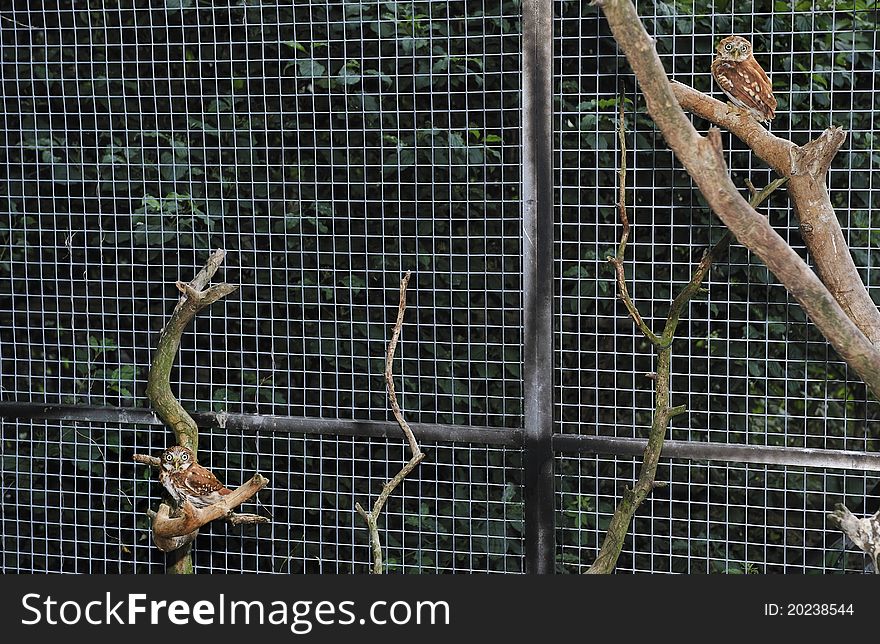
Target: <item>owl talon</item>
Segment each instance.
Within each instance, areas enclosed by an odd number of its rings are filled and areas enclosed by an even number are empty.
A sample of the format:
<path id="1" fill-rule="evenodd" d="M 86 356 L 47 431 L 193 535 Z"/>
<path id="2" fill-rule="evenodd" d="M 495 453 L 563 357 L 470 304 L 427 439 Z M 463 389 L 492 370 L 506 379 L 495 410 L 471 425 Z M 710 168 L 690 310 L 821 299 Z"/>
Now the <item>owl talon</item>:
<path id="1" fill-rule="evenodd" d="M 755 118 L 747 108 L 740 107 L 729 101 L 727 102 L 728 114 L 733 114 L 741 118 Z"/>

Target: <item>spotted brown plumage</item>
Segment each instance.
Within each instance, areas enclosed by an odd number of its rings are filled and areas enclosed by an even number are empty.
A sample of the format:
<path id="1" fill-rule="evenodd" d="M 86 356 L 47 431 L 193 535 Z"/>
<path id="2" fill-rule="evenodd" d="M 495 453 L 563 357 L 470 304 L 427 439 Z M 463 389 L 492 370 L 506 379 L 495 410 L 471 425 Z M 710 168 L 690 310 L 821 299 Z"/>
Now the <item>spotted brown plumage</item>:
<path id="1" fill-rule="evenodd" d="M 185 499 L 189 500 L 196 508 L 203 508 L 213 504 L 232 492 L 223 485 L 211 471 L 197 463 L 193 452 L 187 448 L 177 445 L 165 450 L 161 457 L 161 469 L 159 477 L 160 481 L 179 506 Z"/>
<path id="2" fill-rule="evenodd" d="M 716 48 L 717 56 L 711 66 L 712 75 L 721 88 L 735 106 L 744 110 L 759 122 L 768 122 L 774 118 L 777 104 L 769 77 L 754 58 L 751 43 L 741 36 L 730 36 L 721 40 Z"/>

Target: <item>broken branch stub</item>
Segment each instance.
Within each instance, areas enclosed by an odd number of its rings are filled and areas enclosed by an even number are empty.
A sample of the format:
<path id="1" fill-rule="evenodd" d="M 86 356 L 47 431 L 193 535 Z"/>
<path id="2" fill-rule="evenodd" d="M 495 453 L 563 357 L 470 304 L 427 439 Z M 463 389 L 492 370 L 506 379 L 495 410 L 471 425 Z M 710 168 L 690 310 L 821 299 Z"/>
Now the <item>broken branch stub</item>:
<path id="1" fill-rule="evenodd" d="M 878 560 L 880 560 L 880 511 L 869 517 L 859 518 L 841 503 L 835 505 L 835 511 L 828 515 L 829 523 L 843 531 L 853 542 L 857 546 L 872 559 L 875 574 L 880 574 L 878 567 Z"/>

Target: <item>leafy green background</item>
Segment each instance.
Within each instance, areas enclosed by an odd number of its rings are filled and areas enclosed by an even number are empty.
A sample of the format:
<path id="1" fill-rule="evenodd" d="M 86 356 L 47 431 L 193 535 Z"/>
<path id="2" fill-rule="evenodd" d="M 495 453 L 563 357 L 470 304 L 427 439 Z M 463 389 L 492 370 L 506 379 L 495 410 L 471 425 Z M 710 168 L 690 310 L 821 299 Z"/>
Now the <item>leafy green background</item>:
<path id="1" fill-rule="evenodd" d="M 635 329 L 617 299 L 614 274 L 605 257 L 615 252 L 621 230 L 616 209 L 619 160 L 617 129 L 621 101 L 625 113 L 631 234 L 626 269 L 630 291 L 648 323 L 659 331 L 673 298 L 686 283 L 701 255 L 724 231 L 645 114 L 644 103 L 604 21 L 578 3 L 561 3 L 556 23 L 559 82 L 557 108 L 559 200 L 556 237 L 559 260 L 557 412 L 562 432 L 623 437 L 646 436 L 653 408 L 652 381 L 644 376 L 654 370 L 652 349 Z M 673 420 L 671 439 L 878 452 L 880 435 L 873 425 L 880 409 L 760 261 L 735 244 L 706 280 L 706 290 L 691 302 L 673 345 L 672 405 L 685 404 L 689 412 Z M 878 40 L 876 3 L 830 2 L 800 3 L 758 2 L 641 2 L 640 14 L 671 77 L 722 98 L 709 73 L 716 42 L 733 32 L 751 38 L 757 59 L 771 75 L 779 106 L 771 131 L 802 145 L 833 123 L 849 131 L 848 141 L 836 158 L 829 179 L 833 202 L 871 295 L 880 302 L 872 269 L 879 261 L 871 209 L 877 202 L 880 164 L 873 130 L 878 106 L 875 89 Z M 655 491 L 632 530 L 647 537 L 627 546 L 620 569 L 710 572 L 759 571 L 860 568 L 860 563 L 820 553 L 837 538 L 826 530 L 825 514 L 837 501 L 877 509 L 876 476 L 808 469 L 693 463 L 689 469 L 673 462 L 658 475 L 670 485 Z M 624 486 L 638 475 L 629 460 L 571 456 L 558 461 L 562 515 L 558 537 L 564 567 L 577 571 L 590 557 Z M 762 188 L 775 175 L 739 141 L 722 132 L 733 181 L 746 193 L 746 180 Z M 763 208 L 774 227 L 809 262 L 787 194 L 782 189 Z M 696 129 L 704 132 L 710 124 L 695 118 Z M 565 487 L 566 480 L 581 480 L 580 487 Z"/>
<path id="2" fill-rule="evenodd" d="M 190 278 L 214 247 L 229 251 L 219 277 L 242 288 L 194 321 L 173 375 L 182 401 L 190 409 L 346 419 L 390 420 L 381 373 L 402 270 L 414 270 L 397 368 L 400 400 L 410 421 L 517 428 L 523 423 L 519 93 L 520 85 L 520 2 L 233 2 L 225 6 L 194 0 L 89 2 L 68 9 L 0 11 L 4 116 L 0 193 L 0 400 L 141 407 L 151 348 L 177 296 L 173 281 Z M 633 294 L 650 322 L 657 324 L 705 247 L 723 232 L 646 117 L 635 83 L 595 7 L 569 0 L 555 2 L 556 416 L 563 433 L 640 436 L 650 420 L 652 355 L 618 305 L 606 255 L 616 244 L 617 109 L 622 100 L 627 119 L 633 232 L 627 269 Z M 675 346 L 673 402 L 690 408 L 674 425 L 672 438 L 876 451 L 876 405 L 759 262 L 735 245 L 688 313 Z M 877 39 L 875 2 L 686 2 L 639 2 L 645 22 L 672 77 L 709 92 L 713 43 L 731 32 L 754 35 L 757 58 L 771 72 L 780 106 L 772 131 L 802 144 L 832 122 L 851 132 L 830 176 L 833 199 L 873 296 L 876 255 L 871 214 L 880 164 L 872 137 Z M 169 436 L 159 427 L 2 420 L 4 570 L 160 570 L 162 559 L 149 544 L 143 510 L 157 499 L 157 485 L 128 462 L 132 451 L 162 448 Z M 636 524 L 638 537 L 627 547 L 620 569 L 731 572 L 857 568 L 862 564 L 802 557 L 825 546 L 824 512 L 836 501 L 876 503 L 872 477 L 852 473 L 670 464 L 668 490 L 657 492 Z M 265 503 L 274 527 L 239 534 L 220 525 L 201 537 L 195 563 L 203 570 L 344 572 L 365 569 L 369 554 L 352 503 L 369 499 L 404 456 L 397 442 L 214 432 L 201 457 L 231 482 L 259 468 L 274 481 Z M 519 452 L 465 445 L 430 445 L 429 459 L 387 512 L 388 564 L 397 571 L 522 570 L 522 476 Z M 634 476 L 630 460 L 561 455 L 557 460 L 559 570 L 575 571 L 588 562 L 622 485 Z M 735 182 L 765 184 L 772 176 L 739 142 L 725 138 Z M 778 231 L 803 249 L 783 191 L 765 209 Z M 752 494 L 781 486 L 792 495 Z"/>

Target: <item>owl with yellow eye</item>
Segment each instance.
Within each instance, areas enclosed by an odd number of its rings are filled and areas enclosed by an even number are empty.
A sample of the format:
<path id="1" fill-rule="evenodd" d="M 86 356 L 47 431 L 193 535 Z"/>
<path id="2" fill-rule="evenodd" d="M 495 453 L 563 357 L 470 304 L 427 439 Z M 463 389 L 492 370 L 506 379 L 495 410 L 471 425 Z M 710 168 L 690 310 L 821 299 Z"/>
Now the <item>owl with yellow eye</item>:
<path id="1" fill-rule="evenodd" d="M 212 505 L 222 499 L 232 491 L 225 487 L 210 470 L 198 464 L 192 451 L 184 446 L 176 445 L 165 450 L 161 457 L 161 467 L 159 479 L 176 503 L 180 505 L 187 499 L 195 508 L 202 508 Z"/>
<path id="2" fill-rule="evenodd" d="M 771 81 L 754 57 L 751 42 L 740 36 L 730 36 L 721 40 L 716 49 L 717 55 L 711 66 L 711 71 L 714 79 L 728 97 L 733 105 L 760 122 L 768 122 L 774 118 L 777 102 L 773 94 Z"/>

